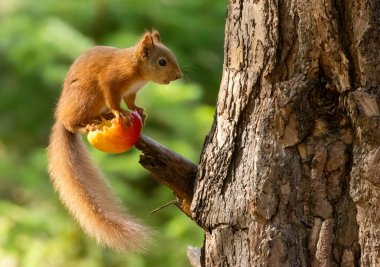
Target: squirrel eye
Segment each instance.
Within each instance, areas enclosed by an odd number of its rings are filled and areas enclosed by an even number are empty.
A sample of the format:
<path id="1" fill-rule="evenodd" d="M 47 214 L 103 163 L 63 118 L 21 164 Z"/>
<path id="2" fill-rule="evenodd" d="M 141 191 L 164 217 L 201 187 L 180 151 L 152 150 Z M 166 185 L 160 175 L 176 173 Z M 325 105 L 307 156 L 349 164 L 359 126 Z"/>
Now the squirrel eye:
<path id="1" fill-rule="evenodd" d="M 166 66 L 167 65 L 167 61 L 164 59 L 163 58 L 159 59 L 159 62 L 158 62 L 160 66 Z"/>

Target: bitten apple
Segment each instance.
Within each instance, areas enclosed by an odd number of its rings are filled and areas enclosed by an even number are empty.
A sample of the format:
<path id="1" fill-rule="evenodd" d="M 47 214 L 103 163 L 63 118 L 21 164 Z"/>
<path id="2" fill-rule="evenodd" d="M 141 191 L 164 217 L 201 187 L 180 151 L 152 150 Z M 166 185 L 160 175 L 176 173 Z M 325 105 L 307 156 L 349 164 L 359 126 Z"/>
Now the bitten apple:
<path id="1" fill-rule="evenodd" d="M 131 123 L 125 124 L 124 120 L 121 116 L 119 119 L 114 118 L 111 120 L 103 120 L 98 126 L 96 130 L 88 131 L 87 138 L 90 144 L 99 150 L 111 154 L 124 152 L 128 150 L 133 146 L 134 146 L 138 139 L 139 138 L 142 126 L 142 120 L 137 112 L 133 111 L 131 114 Z"/>

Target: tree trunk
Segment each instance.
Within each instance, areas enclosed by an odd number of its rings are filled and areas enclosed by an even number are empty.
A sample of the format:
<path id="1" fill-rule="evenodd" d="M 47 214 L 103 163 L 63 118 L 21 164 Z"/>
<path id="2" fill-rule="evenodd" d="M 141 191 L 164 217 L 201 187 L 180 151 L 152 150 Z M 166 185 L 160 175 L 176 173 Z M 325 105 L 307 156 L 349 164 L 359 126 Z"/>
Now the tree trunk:
<path id="1" fill-rule="evenodd" d="M 380 0 L 347 1 L 317 0 L 313 1 L 229 0 L 226 26 L 224 69 L 213 126 L 205 142 L 198 171 L 191 208 L 193 217 L 205 230 L 205 241 L 202 260 L 204 266 L 280 266 L 380 266 L 380 112 Z"/>

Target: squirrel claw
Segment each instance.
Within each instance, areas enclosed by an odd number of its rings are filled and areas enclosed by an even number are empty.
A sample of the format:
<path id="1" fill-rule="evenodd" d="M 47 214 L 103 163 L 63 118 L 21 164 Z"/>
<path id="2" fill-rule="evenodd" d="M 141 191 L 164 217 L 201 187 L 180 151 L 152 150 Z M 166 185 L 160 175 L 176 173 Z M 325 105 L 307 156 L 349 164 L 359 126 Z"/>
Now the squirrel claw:
<path id="1" fill-rule="evenodd" d="M 147 114 L 145 112 L 143 108 L 139 107 L 136 106 L 134 109 L 139 115 L 140 116 L 143 123 L 144 123 L 146 118 L 147 118 Z"/>
<path id="2" fill-rule="evenodd" d="M 113 111 L 113 115 L 114 114 L 116 119 L 119 120 L 122 118 L 125 125 L 125 126 L 129 127 L 133 125 L 133 122 L 131 113 L 128 111 L 124 111 L 124 110 L 122 111 Z"/>

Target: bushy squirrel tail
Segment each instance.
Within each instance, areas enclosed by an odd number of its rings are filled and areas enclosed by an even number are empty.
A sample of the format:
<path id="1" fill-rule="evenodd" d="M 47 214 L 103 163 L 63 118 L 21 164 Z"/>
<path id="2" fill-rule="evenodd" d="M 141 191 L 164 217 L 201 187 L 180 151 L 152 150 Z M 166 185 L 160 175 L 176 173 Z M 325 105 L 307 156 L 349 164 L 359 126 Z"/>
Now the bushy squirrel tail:
<path id="1" fill-rule="evenodd" d="M 52 182 L 62 201 L 73 216 L 87 233 L 95 238 L 99 243 L 104 244 L 118 251 L 140 251 L 144 250 L 149 240 L 149 231 L 146 227 L 141 225 L 137 220 L 126 213 L 105 182 L 101 173 L 94 165 L 79 134 L 72 133 L 67 130 L 62 123 L 56 122 L 52 129 L 48 151 L 48 168 Z"/>

